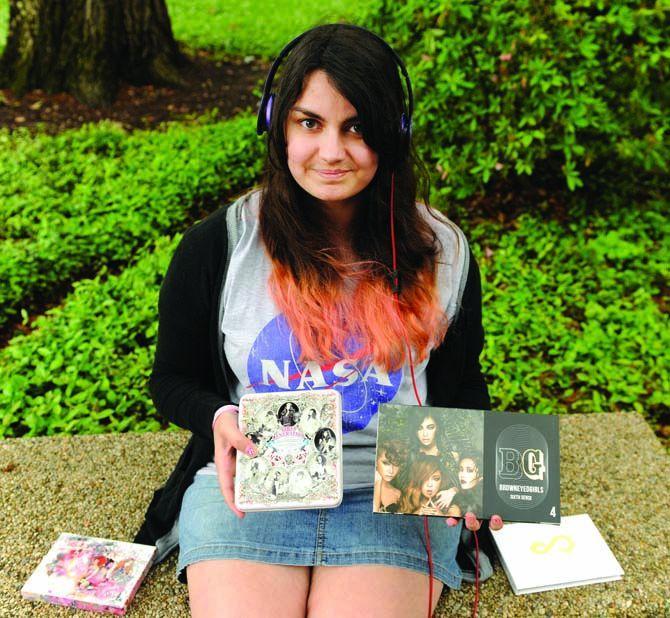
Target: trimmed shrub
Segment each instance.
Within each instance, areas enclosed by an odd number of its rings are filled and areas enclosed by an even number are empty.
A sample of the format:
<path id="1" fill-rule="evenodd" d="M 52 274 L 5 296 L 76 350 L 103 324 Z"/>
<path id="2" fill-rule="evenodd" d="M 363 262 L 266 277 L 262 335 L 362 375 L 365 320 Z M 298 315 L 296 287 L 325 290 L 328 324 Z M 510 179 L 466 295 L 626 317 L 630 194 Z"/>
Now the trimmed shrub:
<path id="1" fill-rule="evenodd" d="M 384 0 L 383 34 L 407 62 L 416 92 L 415 131 L 417 145 L 437 181 L 436 190 L 441 198 L 463 199 L 491 189 L 496 182 L 512 183 L 512 188 L 527 184 L 552 190 L 581 188 L 595 198 L 604 193 L 602 205 L 615 198 L 621 203 L 668 185 L 670 153 L 666 135 L 670 129 L 670 86 L 667 77 L 670 61 L 666 7 L 661 4 L 628 0 L 585 0 L 574 3 L 528 0 L 477 2 L 470 0 Z M 371 28 L 378 30 L 380 2 L 364 18 Z"/>
<path id="2" fill-rule="evenodd" d="M 249 115 L 225 122 L 193 126 L 170 124 L 162 131 L 137 131 L 129 135 L 113 124 L 91 125 L 53 137 L 45 135 L 31 137 L 25 132 L 0 134 L 0 261 L 0 328 L 17 318 L 20 311 L 29 312 L 52 298 L 55 290 L 64 289 L 74 280 L 95 274 L 102 266 L 114 267 L 126 264 L 137 251 L 162 235 L 176 231 L 216 206 L 224 196 L 253 184 L 262 168 L 262 141 L 255 135 L 255 120 Z"/>
<path id="3" fill-rule="evenodd" d="M 667 203 L 654 202 L 604 217 L 583 217 L 564 223 L 542 221 L 527 213 L 517 219 L 510 230 L 490 223 L 471 227 L 470 235 L 479 248 L 483 278 L 484 324 L 487 336 L 482 362 L 491 383 L 491 393 L 495 409 L 526 411 L 534 413 L 628 411 L 642 412 L 655 422 L 670 411 L 667 397 L 670 387 L 670 330 L 667 325 L 670 291 L 667 286 L 670 257 L 670 223 L 666 217 Z"/>
<path id="4" fill-rule="evenodd" d="M 109 276 L 104 268 L 94 279 L 78 281 L 62 306 L 49 311 L 35 320 L 35 330 L 28 334 L 15 336 L 0 353 L 0 437 L 64 434 L 88 434 L 132 430 L 158 430 L 167 423 L 157 416 L 149 396 L 147 382 L 150 373 L 157 327 L 157 306 L 160 284 L 180 237 L 162 238 L 134 264 L 115 276 Z"/>
<path id="5" fill-rule="evenodd" d="M 495 223 L 481 223 L 468 230 L 483 273 L 484 324 L 487 335 L 482 363 L 490 384 L 494 409 L 549 413 L 633 410 L 645 413 L 654 423 L 669 412 L 666 393 L 670 390 L 670 329 L 666 328 L 670 294 L 667 285 L 670 232 L 662 203 L 653 202 L 629 213 L 587 218 L 564 224 L 543 222 L 526 213 L 508 230 Z M 16 336 L 0 354 L 0 436 L 40 435 L 157 429 L 166 423 L 156 415 L 146 387 L 154 351 L 159 285 L 179 238 L 159 240 L 155 251 L 146 254 L 116 277 L 100 273 L 94 280 L 80 281 L 62 306 L 37 319 L 32 334 Z"/>

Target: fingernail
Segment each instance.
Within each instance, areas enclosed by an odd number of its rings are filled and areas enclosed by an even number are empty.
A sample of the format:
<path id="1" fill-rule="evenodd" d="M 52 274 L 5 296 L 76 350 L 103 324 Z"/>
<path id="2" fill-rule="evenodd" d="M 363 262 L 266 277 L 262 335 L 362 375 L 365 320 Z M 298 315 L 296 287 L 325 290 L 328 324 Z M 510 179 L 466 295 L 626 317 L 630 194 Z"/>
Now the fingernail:
<path id="1" fill-rule="evenodd" d="M 246 449 L 245 450 L 246 455 L 247 455 L 250 457 L 254 457 L 256 454 L 254 447 L 252 445 L 248 445 Z"/>
<path id="2" fill-rule="evenodd" d="M 446 521 L 447 525 L 450 527 L 457 525 L 458 521 L 457 519 L 452 517 L 448 517 Z"/>
<path id="3" fill-rule="evenodd" d="M 491 525 L 496 528 L 502 527 L 503 522 L 502 521 L 501 517 L 497 515 L 495 515 L 491 517 L 490 522 Z"/>

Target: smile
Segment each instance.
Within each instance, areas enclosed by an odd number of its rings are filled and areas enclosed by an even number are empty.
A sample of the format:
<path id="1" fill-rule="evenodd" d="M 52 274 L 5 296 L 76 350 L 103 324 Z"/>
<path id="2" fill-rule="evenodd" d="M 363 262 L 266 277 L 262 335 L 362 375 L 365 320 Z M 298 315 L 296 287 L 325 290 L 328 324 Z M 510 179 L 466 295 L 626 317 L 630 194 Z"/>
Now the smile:
<path id="1" fill-rule="evenodd" d="M 329 179 L 338 179 L 344 177 L 349 170 L 324 171 L 326 170 L 316 170 L 319 175 L 324 178 Z"/>

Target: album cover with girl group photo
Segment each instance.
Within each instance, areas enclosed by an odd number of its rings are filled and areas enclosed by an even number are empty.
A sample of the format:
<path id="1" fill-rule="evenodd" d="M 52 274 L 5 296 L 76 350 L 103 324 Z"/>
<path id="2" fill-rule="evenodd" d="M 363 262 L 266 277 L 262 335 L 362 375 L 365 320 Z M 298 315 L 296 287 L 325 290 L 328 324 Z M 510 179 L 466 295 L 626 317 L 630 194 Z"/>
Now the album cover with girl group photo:
<path id="1" fill-rule="evenodd" d="M 258 453 L 256 457 L 251 458 L 238 451 L 236 460 L 235 499 L 236 506 L 243 511 L 318 508 L 334 507 L 341 503 L 343 491 L 341 416 L 341 395 L 332 389 L 314 391 L 243 395 L 239 405 L 239 426 L 241 431 L 254 442 Z"/>
<path id="2" fill-rule="evenodd" d="M 382 404 L 379 409 L 379 425 L 377 439 L 373 512 L 383 513 L 462 517 L 469 511 L 481 518 L 488 518 L 497 513 L 506 521 L 560 523 L 560 489 L 558 423 L 557 417 L 505 412 Z"/>
<path id="3" fill-rule="evenodd" d="M 157 550 L 155 546 L 66 533 L 62 532 L 21 589 L 22 596 L 31 601 L 43 601 L 72 608 L 124 615 L 136 592 L 152 564 Z M 34 615 L 43 614 L 35 608 Z"/>

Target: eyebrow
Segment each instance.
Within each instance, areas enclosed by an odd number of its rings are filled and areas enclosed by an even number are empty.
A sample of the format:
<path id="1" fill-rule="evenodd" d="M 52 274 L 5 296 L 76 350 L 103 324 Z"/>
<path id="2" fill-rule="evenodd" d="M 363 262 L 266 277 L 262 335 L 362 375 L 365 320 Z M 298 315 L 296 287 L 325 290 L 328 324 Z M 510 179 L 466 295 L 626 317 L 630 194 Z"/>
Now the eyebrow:
<path id="1" fill-rule="evenodd" d="M 295 106 L 290 110 L 296 112 L 300 112 L 310 117 L 312 117 L 321 121 L 326 121 L 323 117 L 316 113 L 301 107 Z M 359 115 L 355 115 L 345 119 L 344 124 L 354 121 L 359 121 Z"/>

